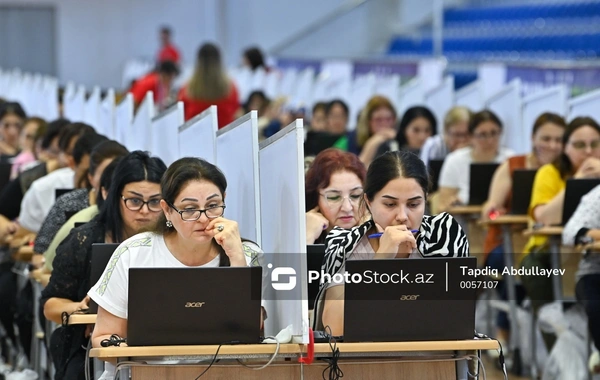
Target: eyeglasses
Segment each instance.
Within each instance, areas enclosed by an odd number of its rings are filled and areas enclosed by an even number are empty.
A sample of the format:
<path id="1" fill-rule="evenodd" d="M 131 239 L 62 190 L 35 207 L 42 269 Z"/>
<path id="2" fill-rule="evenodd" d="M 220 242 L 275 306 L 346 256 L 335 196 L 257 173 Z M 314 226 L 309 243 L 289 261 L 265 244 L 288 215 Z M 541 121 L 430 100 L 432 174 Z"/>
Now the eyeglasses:
<path id="1" fill-rule="evenodd" d="M 160 203 L 160 199 L 157 198 L 146 201 L 140 198 L 125 198 L 123 195 L 122 198 L 127 208 L 132 211 L 138 211 L 142 209 L 144 205 L 147 205 L 149 211 L 153 212 L 157 212 L 161 211 Z"/>
<path id="2" fill-rule="evenodd" d="M 3 128 L 8 128 L 12 126 L 18 129 L 21 129 L 23 127 L 23 123 L 13 123 L 5 122 L 1 124 Z"/>
<path id="3" fill-rule="evenodd" d="M 371 120 L 372 122 L 377 124 L 388 123 L 393 123 L 394 121 L 394 117 L 390 116 L 386 117 L 375 117 L 371 118 Z"/>
<path id="4" fill-rule="evenodd" d="M 587 142 L 583 141 L 577 141 L 571 142 L 571 145 L 577 150 L 583 150 L 587 148 L 588 146 L 593 150 L 600 148 L 600 140 L 594 140 L 588 144 Z"/>
<path id="5" fill-rule="evenodd" d="M 172 204 L 168 202 L 166 203 L 172 208 L 178 213 L 179 213 L 183 221 L 195 221 L 199 219 L 202 215 L 204 213 L 208 219 L 214 219 L 219 217 L 224 214 L 225 204 L 219 206 L 215 206 L 204 209 L 189 209 L 179 210 Z"/>
<path id="6" fill-rule="evenodd" d="M 485 132 L 473 134 L 473 137 L 480 140 L 489 139 L 493 139 L 498 138 L 501 134 L 501 132 L 499 131 L 493 131 L 488 133 L 486 132 Z"/>
<path id="7" fill-rule="evenodd" d="M 353 193 L 346 197 L 342 197 L 341 192 L 335 191 L 327 191 L 320 195 L 324 197 L 326 202 L 330 208 L 339 207 L 343 203 L 344 199 L 348 199 L 351 203 L 357 205 L 360 201 L 363 196 L 363 191 Z"/>

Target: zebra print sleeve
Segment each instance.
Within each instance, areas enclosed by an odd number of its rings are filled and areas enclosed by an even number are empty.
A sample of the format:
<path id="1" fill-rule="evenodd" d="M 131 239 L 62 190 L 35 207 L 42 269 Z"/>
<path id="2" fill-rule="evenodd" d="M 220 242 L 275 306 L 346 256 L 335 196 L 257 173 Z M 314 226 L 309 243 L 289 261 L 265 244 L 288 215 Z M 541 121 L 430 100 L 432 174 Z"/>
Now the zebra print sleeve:
<path id="1" fill-rule="evenodd" d="M 417 238 L 417 245 L 418 249 L 424 257 L 465 257 L 469 256 L 469 243 L 466 234 L 458 222 L 449 214 L 445 212 L 432 216 L 425 215 L 422 222 L 419 235 Z"/>

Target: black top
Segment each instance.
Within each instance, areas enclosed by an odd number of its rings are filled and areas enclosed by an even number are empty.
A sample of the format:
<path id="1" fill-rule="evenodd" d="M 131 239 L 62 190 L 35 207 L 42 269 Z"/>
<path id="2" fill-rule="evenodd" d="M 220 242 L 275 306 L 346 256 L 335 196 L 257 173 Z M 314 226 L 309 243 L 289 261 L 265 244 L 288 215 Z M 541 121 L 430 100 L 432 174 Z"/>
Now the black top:
<path id="1" fill-rule="evenodd" d="M 21 204 L 24 194 L 29 188 L 34 181 L 48 174 L 47 170 L 46 163 L 41 163 L 23 172 L 14 180 L 9 182 L 2 190 L 0 194 L 0 214 L 11 220 L 19 217 Z"/>

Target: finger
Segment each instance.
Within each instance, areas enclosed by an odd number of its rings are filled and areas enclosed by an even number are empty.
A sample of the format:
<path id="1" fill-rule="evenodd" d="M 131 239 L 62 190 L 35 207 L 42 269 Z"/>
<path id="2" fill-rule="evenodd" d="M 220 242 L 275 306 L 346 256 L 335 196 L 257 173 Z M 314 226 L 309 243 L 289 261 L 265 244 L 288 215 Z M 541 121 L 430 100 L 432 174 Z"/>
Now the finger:
<path id="1" fill-rule="evenodd" d="M 216 229 L 217 224 L 218 225 L 222 225 L 225 226 L 225 219 L 222 217 L 218 217 L 214 219 L 211 219 L 205 230 L 212 231 L 210 230 Z"/>
<path id="2" fill-rule="evenodd" d="M 320 209 L 318 205 L 317 206 L 309 211 L 310 212 L 316 213 L 320 213 Z"/>

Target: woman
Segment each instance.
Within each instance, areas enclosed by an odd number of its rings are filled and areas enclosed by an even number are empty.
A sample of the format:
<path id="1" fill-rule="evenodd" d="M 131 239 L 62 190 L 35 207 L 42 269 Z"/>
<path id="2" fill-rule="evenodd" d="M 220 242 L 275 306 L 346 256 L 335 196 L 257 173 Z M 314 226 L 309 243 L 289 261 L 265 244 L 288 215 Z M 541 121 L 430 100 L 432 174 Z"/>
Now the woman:
<path id="1" fill-rule="evenodd" d="M 250 47 L 243 52 L 242 65 L 249 68 L 250 70 L 254 71 L 259 68 L 261 68 L 268 71 L 262 51 L 257 47 Z"/>
<path id="2" fill-rule="evenodd" d="M 306 232 L 307 244 L 324 244 L 326 234 L 336 226 L 348 229 L 360 224 L 365 210 L 359 206 L 363 195 L 363 183 L 365 179 L 366 169 L 356 155 L 331 148 L 323 151 L 317 155 L 306 174 L 305 187 L 306 221 Z"/>
<path id="3" fill-rule="evenodd" d="M 233 82 L 229 79 L 222 64 L 220 51 L 216 46 L 210 43 L 206 43 L 199 50 L 195 70 L 193 75 L 189 82 L 180 90 L 178 100 L 183 101 L 184 105 L 186 121 L 201 113 L 212 105 L 218 106 L 218 127 L 222 128 L 234 121 L 235 114 L 239 107 L 239 97 L 237 89 Z"/>
<path id="4" fill-rule="evenodd" d="M 59 324 L 63 323 L 63 318 L 87 308 L 89 300 L 87 293 L 90 287 L 89 281 L 92 243 L 119 243 L 143 230 L 151 229 L 160 215 L 160 180 L 167 168 L 161 160 L 138 150 L 124 157 L 115 170 L 112 183 L 105 202 L 98 216 L 82 226 L 73 229 L 68 236 L 59 246 L 53 264 L 54 269 L 48 285 L 42 293 L 42 302 L 45 317 Z M 61 326 L 52 334 L 50 350 L 56 367 L 56 378 L 77 379 L 84 379 L 85 350 L 91 330 L 85 325 Z"/>
<path id="5" fill-rule="evenodd" d="M 513 155 L 513 151 L 500 146 L 500 139 L 502 132 L 502 124 L 499 118 L 492 112 L 488 110 L 484 110 L 473 115 L 469 125 L 469 131 L 471 146 L 454 151 L 446 157 L 440 173 L 439 184 L 439 211 L 447 211 L 453 204 L 469 204 L 470 170 L 471 163 L 501 163 Z"/>
<path id="6" fill-rule="evenodd" d="M 25 123 L 20 138 L 19 145 L 23 150 L 14 158 L 11 173 L 10 179 L 13 180 L 26 168 L 37 161 L 37 154 L 38 148 L 35 143 L 44 135 L 47 127 L 46 121 L 38 117 L 28 118 Z"/>
<path id="7" fill-rule="evenodd" d="M 468 127 L 471 116 L 471 111 L 465 107 L 457 106 L 450 109 L 446 114 L 444 120 L 444 132 L 443 136 L 439 134 L 429 137 L 426 141 L 422 149 L 420 155 L 426 166 L 428 166 L 429 160 L 443 160 L 450 153 L 456 150 L 467 146 L 469 142 L 469 136 Z"/>
<path id="8" fill-rule="evenodd" d="M 343 260 L 373 259 L 447 257 L 461 257 L 468 256 L 469 246 L 465 233 L 451 215 L 445 213 L 435 216 L 424 215 L 428 192 L 429 180 L 427 169 L 417 155 L 405 151 L 387 153 L 375 159 L 369 167 L 365 183 L 364 203 L 371 213 L 372 218 L 363 224 L 348 230 L 336 228 L 328 235 L 326 253 L 322 271 L 331 275 L 344 271 Z M 342 285 L 328 284 L 322 286 L 316 300 L 325 300 L 317 304 L 317 328 L 321 330 L 323 326 L 330 326 L 333 335 L 343 335 L 344 289 Z M 379 232 L 383 233 L 380 238 L 369 239 L 368 235 Z M 419 230 L 416 238 L 410 230 Z M 447 247 L 452 247 L 450 252 Z"/>
<path id="9" fill-rule="evenodd" d="M 361 112 L 356 130 L 356 150 L 349 149 L 352 153 L 359 154 L 360 159 L 367 167 L 375 157 L 375 154 L 380 145 L 386 141 L 393 139 L 396 135 L 395 127 L 397 114 L 395 109 L 391 102 L 385 97 L 376 95 L 370 99 L 365 107 Z"/>
<path id="10" fill-rule="evenodd" d="M 19 145 L 19 139 L 26 117 L 25 112 L 19 103 L 15 102 L 5 102 L 0 108 L 0 162 L 8 162 L 8 160 L 18 155 L 21 148 Z"/>
<path id="11" fill-rule="evenodd" d="M 388 151 L 407 150 L 419 155 L 421 150 L 427 139 L 437 133 L 437 123 L 434 115 L 428 108 L 420 106 L 415 106 L 406 110 L 400 122 L 398 131 L 394 139 L 381 144 L 377 150 L 376 157 Z"/>
<path id="12" fill-rule="evenodd" d="M 160 203 L 162 213 L 153 232 L 145 232 L 123 242 L 116 250 L 111 261 L 115 264 L 107 269 L 98 283 L 90 290 L 89 295 L 99 306 L 97 320 L 93 335 L 93 347 L 100 347 L 101 341 L 115 334 L 121 337 L 127 337 L 128 269 L 132 267 L 245 267 L 257 262 L 260 249 L 256 244 L 241 239 L 238 228 L 237 222 L 224 218 L 226 189 L 227 183 L 224 175 L 217 167 L 201 159 L 195 158 L 182 158 L 172 164 L 164 175 L 161 184 L 162 199 Z"/>

